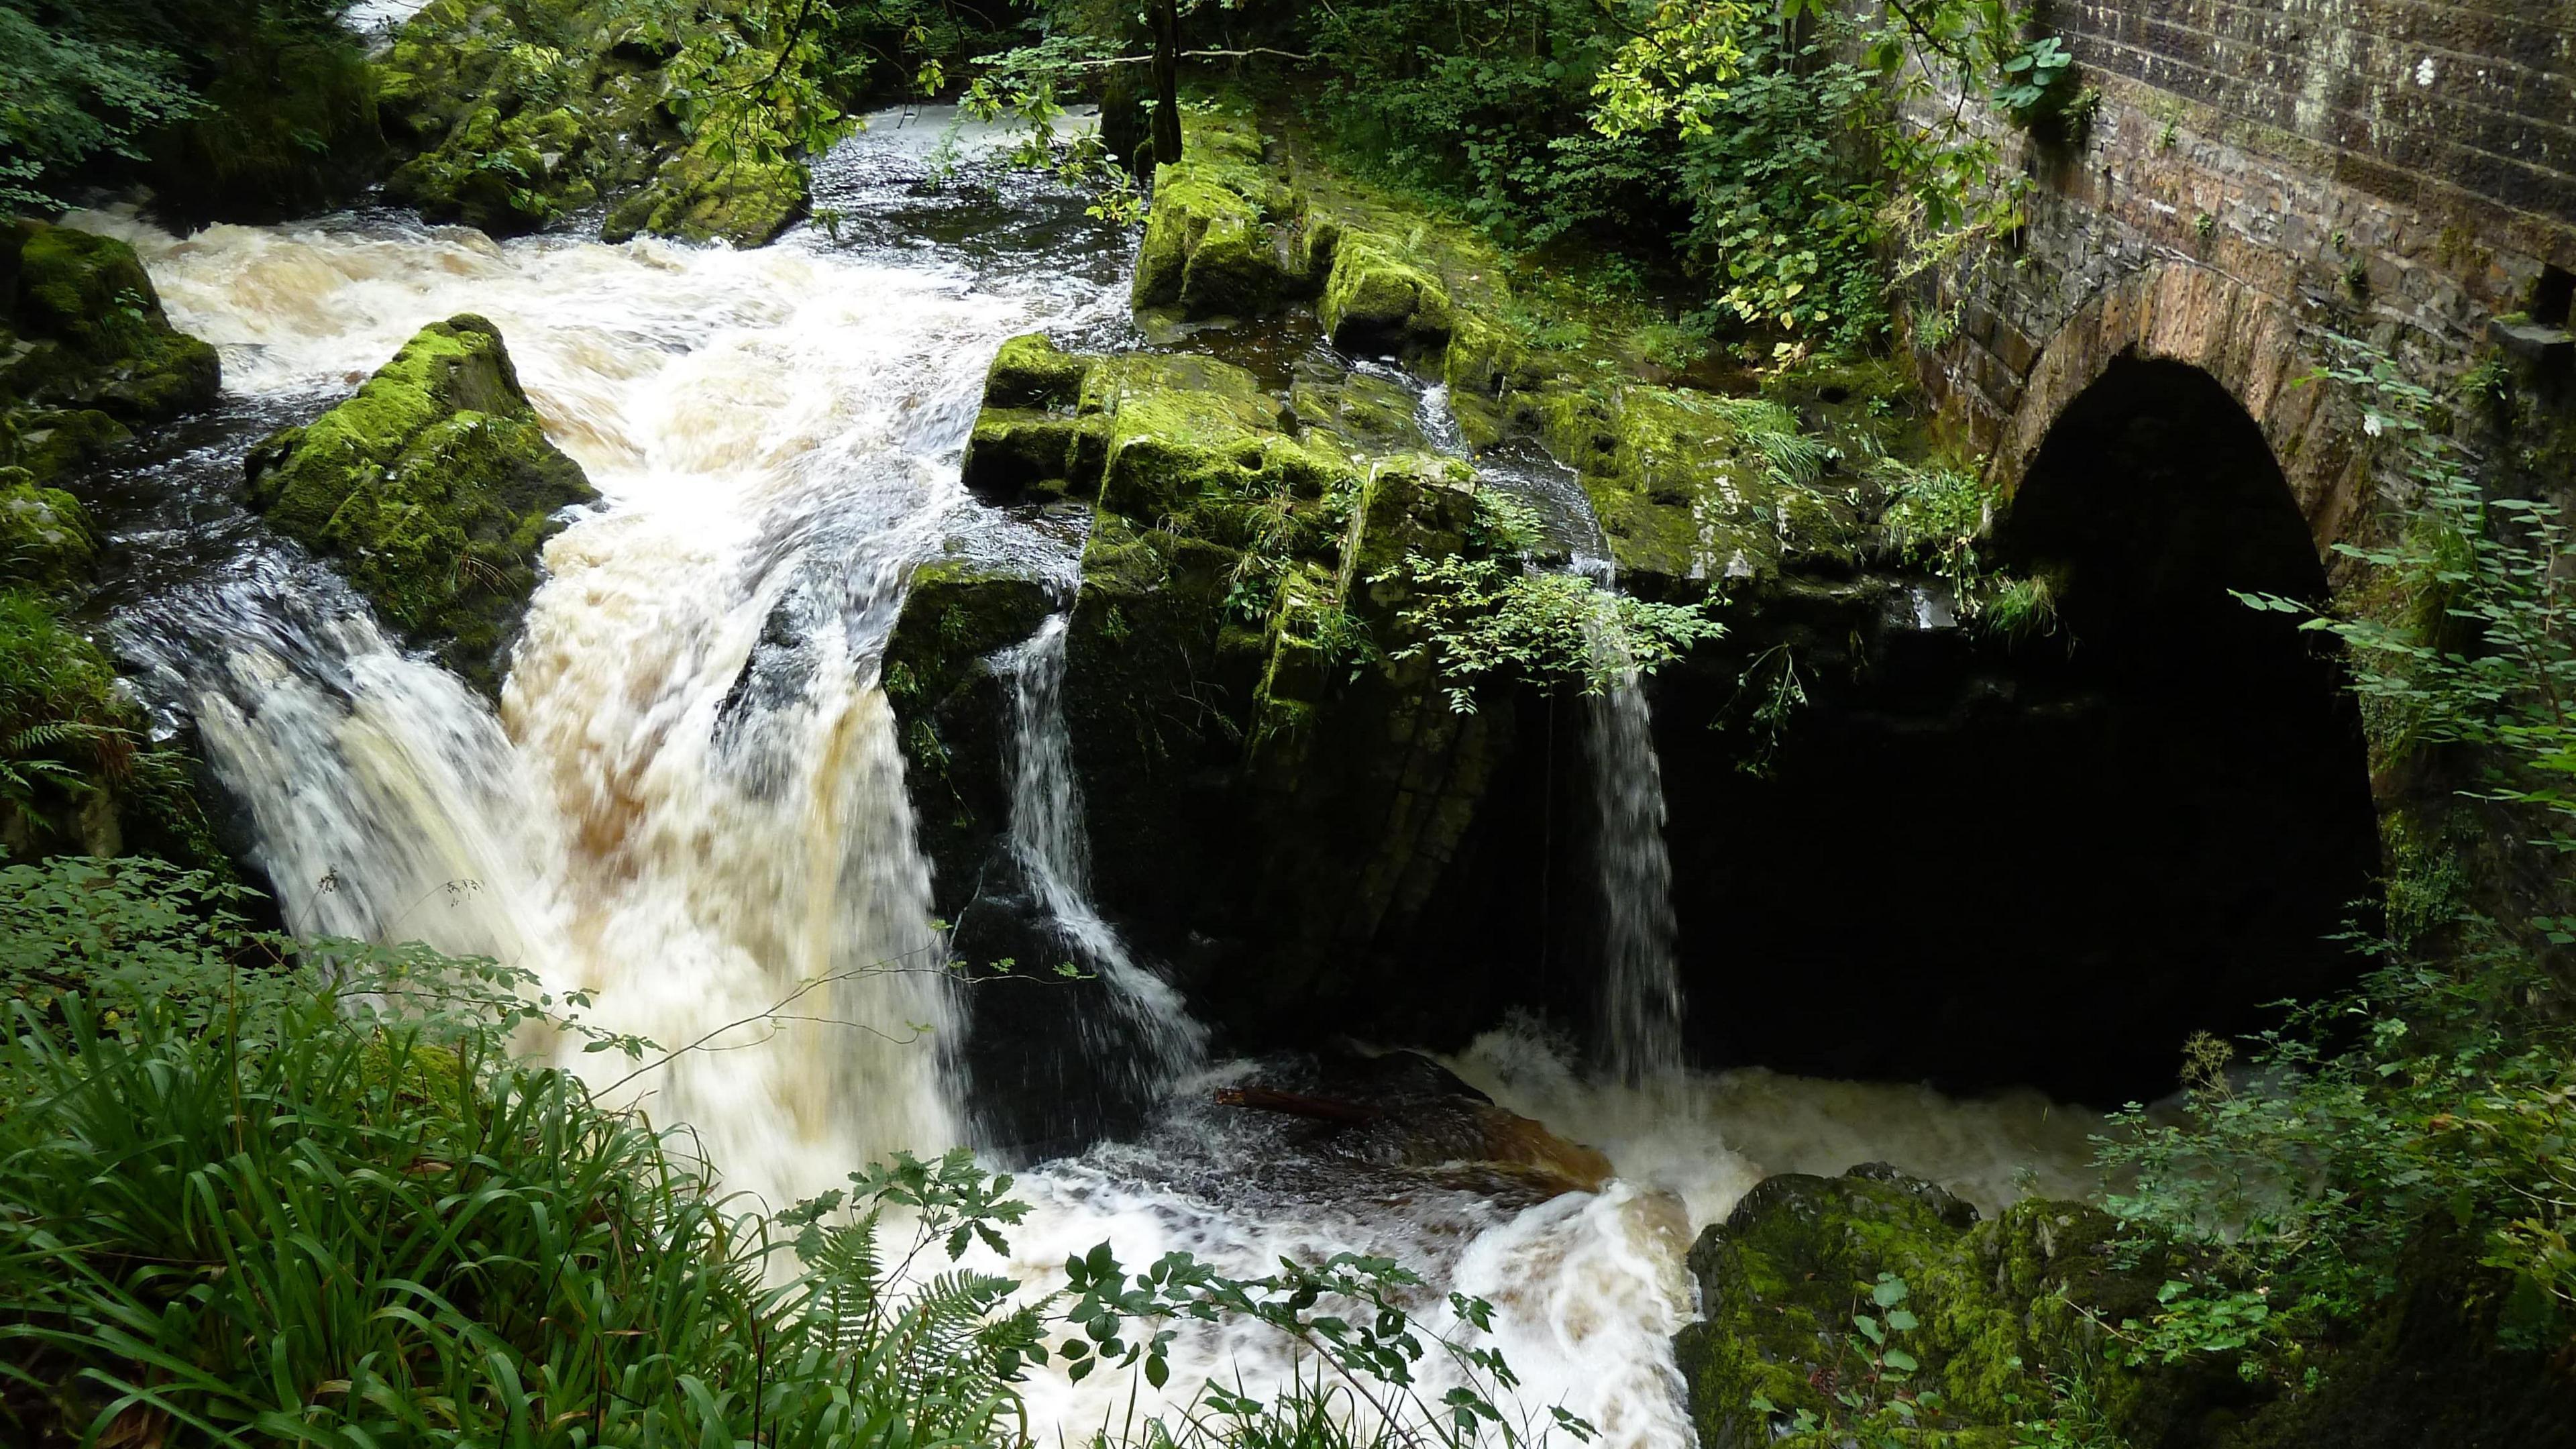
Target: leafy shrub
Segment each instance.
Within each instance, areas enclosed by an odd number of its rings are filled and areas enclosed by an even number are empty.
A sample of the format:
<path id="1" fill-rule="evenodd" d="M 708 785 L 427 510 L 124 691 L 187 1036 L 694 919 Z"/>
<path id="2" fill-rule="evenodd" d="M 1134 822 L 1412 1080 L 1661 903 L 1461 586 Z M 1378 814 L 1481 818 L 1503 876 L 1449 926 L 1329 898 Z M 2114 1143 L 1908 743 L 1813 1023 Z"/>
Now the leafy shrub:
<path id="1" fill-rule="evenodd" d="M 1418 640 L 1392 653 L 1395 659 L 1427 658 L 1432 662 L 1453 711 L 1472 714 L 1476 687 L 1492 677 L 1546 687 L 1570 684 L 1587 694 L 1604 694 L 1632 674 L 1649 674 L 1686 652 L 1695 643 L 1724 632 L 1703 603 L 1683 605 L 1655 603 L 1600 589 L 1587 577 L 1572 573 L 1525 570 L 1517 560 L 1457 555 L 1429 558 L 1409 553 L 1397 571 L 1416 595 L 1401 617 Z"/>
<path id="2" fill-rule="evenodd" d="M 2576 545 L 2557 505 L 2546 500 L 2486 496 L 2465 450 L 2447 433 L 2448 411 L 2431 391 L 2404 378 L 2392 358 L 2346 342 L 2345 360 L 2310 380 L 2338 382 L 2363 400 L 2363 428 L 2414 495 L 2386 545 L 2338 543 L 2335 551 L 2368 566 L 2383 582 L 2371 607 L 2326 614 L 2302 600 L 2240 594 L 2251 607 L 2303 616 L 2302 629 L 2333 635 L 2349 654 L 2376 752 L 2391 761 L 2423 746 L 2464 746 L 2485 763 L 2481 798 L 2534 808 L 2560 851 L 2576 850 L 2576 714 L 2576 638 L 2564 623 L 2576 609 Z"/>
<path id="3" fill-rule="evenodd" d="M 2576 1263 L 2566 1239 L 2576 1215 L 2576 1173 L 2567 1152 L 2576 1120 L 2576 1029 L 2536 1018 L 2518 1004 L 2541 979 L 2532 962 L 2484 922 L 2471 922 L 2472 946 L 2447 963 L 2408 958 L 2379 945 L 2380 964 L 2356 994 L 2299 1009 L 2287 1025 L 2256 1037 L 2244 1081 L 2232 1077 L 2233 1048 L 2202 1037 L 2186 1070 L 2188 1121 L 2159 1124 L 2135 1104 L 2115 1117 L 2100 1160 L 2135 1183 L 2106 1201 L 2141 1243 L 2189 1248 L 2154 1321 L 2129 1326 L 2128 1353 L 2170 1361 L 2194 1352 L 2263 1349 L 2365 1313 L 2398 1289 L 2400 1258 L 2427 1218 L 2447 1221 L 2479 1244 L 2481 1261 L 2505 1275 L 2504 1327 L 2521 1346 L 2559 1346 L 2576 1330 Z"/>
<path id="4" fill-rule="evenodd" d="M 58 206 L 61 186 L 88 165 L 112 157 L 140 159 L 146 134 L 205 111 L 204 91 L 251 36 L 290 37 L 346 48 L 355 43 L 338 25 L 349 0 L 0 0 L 0 143 L 0 205 L 46 211 Z"/>

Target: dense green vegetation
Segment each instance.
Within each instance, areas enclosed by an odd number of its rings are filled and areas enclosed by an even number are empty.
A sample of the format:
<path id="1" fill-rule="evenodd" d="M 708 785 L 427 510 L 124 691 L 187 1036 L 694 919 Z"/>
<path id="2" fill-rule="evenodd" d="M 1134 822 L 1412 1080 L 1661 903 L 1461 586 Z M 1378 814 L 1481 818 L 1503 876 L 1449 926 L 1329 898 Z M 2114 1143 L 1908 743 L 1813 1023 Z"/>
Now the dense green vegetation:
<path id="1" fill-rule="evenodd" d="M 1454 1446 L 1584 1425 L 1505 1425 L 1485 1394 L 1512 1380 L 1500 1358 L 1422 1333 L 1397 1302 L 1418 1281 L 1392 1262 L 1344 1257 L 1255 1280 L 1226 1279 L 1177 1252 L 1131 1273 L 1104 1245 L 1072 1261 L 1047 1292 L 952 1265 L 977 1243 L 999 1252 L 1026 1207 L 961 1152 L 865 1168 L 844 1188 L 766 1218 L 719 1194 L 684 1137 L 597 1105 L 573 1076 L 514 1065 L 513 1033 L 568 1032 L 641 1056 L 650 1045 L 583 1027 L 584 997 L 545 997 L 523 972 L 413 949 L 297 940 L 248 925 L 244 890 L 148 861 L 68 858 L 0 871 L 0 981 L 12 996 L 0 1074 L 0 1418 L 11 1442 L 368 1445 L 1009 1445 L 1029 1442 L 1015 1386 L 1033 1361 L 1166 1381 L 1176 1324 L 1239 1316 L 1305 1344 L 1323 1378 L 1269 1402 L 1213 1385 L 1176 1421 L 1103 1427 L 1104 1442 L 1345 1445 L 1355 1397 L 1392 1425 L 1382 1437 Z M 1426 1354 L 1455 1360 L 1470 1387 L 1427 1400 L 1412 1385 Z M 1463 1298 L 1452 1305 L 1472 1322 L 1491 1310 Z"/>
<path id="2" fill-rule="evenodd" d="M 80 180 L 139 174 L 160 192 L 163 205 L 184 215 L 271 218 L 352 195 L 381 156 L 372 88 L 356 38 L 339 23 L 348 0 L 10 0 L 0 10 L 0 141 L 0 204 L 39 209 L 55 206 Z"/>

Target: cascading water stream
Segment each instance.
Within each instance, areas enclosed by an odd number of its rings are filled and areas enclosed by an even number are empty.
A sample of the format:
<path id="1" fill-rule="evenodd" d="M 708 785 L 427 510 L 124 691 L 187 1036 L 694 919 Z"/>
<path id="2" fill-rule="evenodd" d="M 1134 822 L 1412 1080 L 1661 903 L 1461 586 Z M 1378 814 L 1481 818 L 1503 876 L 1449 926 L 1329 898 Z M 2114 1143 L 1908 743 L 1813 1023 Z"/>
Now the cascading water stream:
<path id="1" fill-rule="evenodd" d="M 1068 615 L 1052 614 L 1031 639 L 1004 652 L 995 662 L 1011 686 L 1015 757 L 1009 828 L 1011 851 L 1037 902 L 1063 943 L 1103 979 L 1127 1031 L 1111 1031 L 1095 1018 L 1081 1018 L 1094 1061 L 1110 1064 L 1131 1092 L 1159 1091 L 1204 1062 L 1206 1035 L 1169 984 L 1134 960 L 1119 933 L 1101 917 L 1089 893 L 1089 850 L 1062 703 Z M 1141 1050 L 1125 1051 L 1131 1037 Z"/>
<path id="2" fill-rule="evenodd" d="M 688 1122 L 729 1184 L 779 1204 L 816 1191 L 891 1148 L 943 1148 L 964 1134 L 941 1064 L 960 1033 L 891 723 L 874 675 L 912 563 L 944 546 L 1032 547 L 958 488 L 954 460 L 978 404 L 983 363 L 1002 338 L 1044 319 L 1075 327 L 1114 318 L 1116 267 L 1037 263 L 982 276 L 914 248 L 836 247 L 811 234 L 754 252 L 539 238 L 498 247 L 475 233 L 364 215 L 296 229 L 215 228 L 182 242 L 113 216 L 81 219 L 134 240 L 179 323 L 223 347 L 229 384 L 260 422 L 311 415 L 430 321 L 470 309 L 498 323 L 551 436 L 584 466 L 606 503 L 553 541 L 498 713 L 439 671 L 388 646 L 358 605 L 294 550 L 244 533 L 232 558 L 184 560 L 190 528 L 133 528 L 119 541 L 178 582 L 127 608 L 117 631 L 200 723 L 214 767 L 251 816 L 255 847 L 297 929 L 411 938 L 532 968 L 552 987 L 595 991 L 595 1023 L 688 1051 L 621 1090 L 663 1122 Z M 817 183 L 893 209 L 922 174 L 900 132 L 822 169 Z M 625 1061 L 568 1051 L 563 1063 L 605 1088 L 629 1075 Z"/>
<path id="3" fill-rule="evenodd" d="M 1602 917 L 1599 1055 L 1612 1077 L 1633 1087 L 1675 1077 L 1684 1065 L 1681 1035 L 1684 1005 L 1676 948 L 1678 930 L 1672 902 L 1660 760 L 1654 745 L 1650 707 L 1634 668 L 1621 668 L 1609 689 L 1585 699 L 1582 749 L 1589 777 L 1592 818 L 1590 849 Z M 1596 648 L 1616 648 L 1604 640 Z"/>
<path id="4" fill-rule="evenodd" d="M 1598 921 L 1599 973 L 1596 1056 L 1615 1080 L 1634 1087 L 1672 1078 L 1683 1068 L 1682 1025 L 1685 1006 L 1679 973 L 1660 760 L 1653 740 L 1651 708 L 1612 631 L 1600 627 L 1591 641 L 1613 679 L 1607 688 L 1583 699 L 1582 751 L 1588 783 L 1585 846 Z M 1572 472 L 1542 455 L 1475 460 L 1481 480 L 1531 505 L 1550 540 L 1569 555 L 1563 569 L 1590 578 L 1602 595 L 1616 594 L 1615 567 L 1596 517 Z M 1424 390 L 1417 411 L 1417 424 L 1432 446 L 1455 457 L 1470 458 L 1443 384 Z"/>
<path id="5" fill-rule="evenodd" d="M 193 718 L 297 930 L 407 939 L 496 956 L 598 994 L 595 1022 L 695 1050 L 619 1089 L 663 1123 L 688 1124 L 728 1185 L 780 1202 L 815 1191 L 889 1148 L 935 1151 L 969 1135 L 954 1045 L 962 1032 L 877 666 L 911 567 L 936 553 L 1015 562 L 1061 582 L 1079 538 L 977 505 L 956 483 L 986 361 L 1003 337 L 1038 326 L 1099 345 L 1123 335 L 1126 245 L 1048 185 L 936 186 L 929 179 L 944 127 L 886 119 L 817 169 L 817 203 L 844 218 L 837 242 L 804 230 L 757 252 L 535 238 L 508 243 L 371 213 L 279 228 L 217 227 L 182 242 L 114 215 L 77 219 L 135 241 L 178 323 L 224 348 L 227 404 L 100 499 L 124 581 L 111 595 L 114 632 L 160 701 Z M 1493 1033 L 1450 1065 L 1505 1105 L 1609 1150 L 1627 1180 L 1530 1206 L 1416 1176 L 1313 1172 L 1279 1128 L 1174 1088 L 1224 1079 L 1171 990 L 1130 955 L 1090 898 L 1080 799 L 1062 705 L 1063 621 L 996 659 L 1016 742 L 1009 851 L 1044 923 L 1093 976 L 1034 1008 L 1165 1107 L 1133 1135 L 1021 1173 L 1032 1211 L 1000 1265 L 1035 1285 L 1104 1238 L 1132 1265 L 1184 1248 L 1242 1277 L 1346 1251 L 1392 1256 L 1425 1273 L 1431 1331 L 1447 1288 L 1493 1300 L 1493 1335 L 1525 1382 L 1503 1407 L 1525 1423 L 1561 1402 L 1621 1449 L 1673 1449 L 1691 1442 L 1669 1338 L 1693 1310 L 1682 1249 L 1763 1173 L 1892 1158 L 1991 1206 L 2024 1162 L 2067 1191 L 2086 1121 L 2035 1098 L 1964 1107 L 1921 1092 L 1729 1074 L 1650 1098 L 1521 1032 Z M 424 323 L 470 309 L 498 323 L 551 436 L 584 466 L 606 501 L 555 539 L 499 709 L 388 641 L 331 572 L 270 537 L 231 500 L 246 445 L 342 396 Z M 1660 801 L 1642 696 L 1614 690 L 1591 727 L 1599 834 L 1637 851 L 1599 851 L 1602 903 L 1639 941 L 1603 948 L 1635 1016 L 1602 1015 L 1650 1063 L 1679 1003 L 1653 984 L 1671 960 Z M 1263 1329 L 1189 1325 L 1148 1414 L 1212 1379 L 1273 1395 L 1313 1365 Z M 1028 1388 L 1036 1437 L 1075 1440 L 1127 1413 L 1128 1380 L 1038 1374 Z M 1588 506 L 1559 473 L 1487 458 L 1487 475 L 1592 528 Z M 530 1046 L 605 1088 L 630 1066 L 539 1041 Z"/>

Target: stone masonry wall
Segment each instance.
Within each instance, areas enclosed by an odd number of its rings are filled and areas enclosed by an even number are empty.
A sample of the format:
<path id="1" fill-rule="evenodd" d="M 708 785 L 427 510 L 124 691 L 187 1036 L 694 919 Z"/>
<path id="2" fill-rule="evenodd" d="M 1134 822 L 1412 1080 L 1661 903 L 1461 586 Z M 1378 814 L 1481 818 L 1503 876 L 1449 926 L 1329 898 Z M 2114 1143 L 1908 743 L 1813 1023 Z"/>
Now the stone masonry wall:
<path id="1" fill-rule="evenodd" d="M 2545 270 L 2576 271 L 2576 0 L 2061 0 L 2041 16 L 2075 55 L 2100 104 L 2081 140 L 2039 139 L 1989 120 L 2033 183 L 2024 232 L 2011 244 L 1920 284 L 1915 328 L 1920 374 L 1971 447 L 1991 455 L 2006 487 L 2015 482 L 2056 413 L 2124 348 L 2194 363 L 2220 377 L 2265 427 L 2322 543 L 2342 533 L 2367 490 L 2330 406 L 2295 381 L 2322 358 L 2326 331 L 2362 338 L 2394 354 L 2426 381 L 2453 376 L 2489 341 L 2493 319 L 2546 301 Z"/>

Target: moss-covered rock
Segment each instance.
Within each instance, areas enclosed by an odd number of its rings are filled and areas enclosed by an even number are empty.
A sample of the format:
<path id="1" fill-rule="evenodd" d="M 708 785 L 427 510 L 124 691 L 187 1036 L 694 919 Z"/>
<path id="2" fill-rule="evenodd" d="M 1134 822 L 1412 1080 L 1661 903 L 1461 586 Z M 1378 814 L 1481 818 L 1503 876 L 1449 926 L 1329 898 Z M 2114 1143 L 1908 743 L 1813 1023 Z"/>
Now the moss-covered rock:
<path id="1" fill-rule="evenodd" d="M 1335 345 L 1348 351 L 1379 354 L 1440 356 L 1452 336 L 1454 320 L 1448 287 L 1430 266 L 1408 255 L 1397 240 L 1371 232 L 1345 229 L 1339 235 L 1329 276 L 1317 306 L 1318 316 Z"/>
<path id="2" fill-rule="evenodd" d="M 425 328 L 354 396 L 306 426 L 281 431 L 252 451 L 248 467 L 247 500 L 282 531 L 333 559 L 404 637 L 436 648 L 446 663 L 487 690 L 497 690 L 505 646 L 534 590 L 540 547 L 559 527 L 558 510 L 597 498 L 576 464 L 547 441 L 495 328 L 481 317 L 461 316 Z"/>
<path id="3" fill-rule="evenodd" d="M 1786 565 L 1819 560 L 1848 562 L 1866 539 L 1853 496 L 1822 486 L 1823 447 L 1803 433 L 1795 416 L 1774 403 L 1638 384 L 1615 388 L 1553 387 L 1531 402 L 1551 452 L 1578 471 L 1621 573 L 1641 593 L 1668 594 L 1706 588 L 1715 580 L 1770 575 Z"/>
<path id="4" fill-rule="evenodd" d="M 9 424 L 14 426 L 17 463 L 41 481 L 58 477 L 94 463 L 115 447 L 133 438 L 132 432 L 114 418 L 96 409 L 79 408 L 58 410 L 32 410 L 8 414 Z"/>
<path id="5" fill-rule="evenodd" d="M 984 407 L 971 434 L 962 465 L 962 480 L 970 491 L 989 502 L 1013 502 L 1034 494 L 1088 496 L 1095 490 L 1105 453 L 1104 448 L 1077 449 L 1084 428 L 1076 413 L 1093 360 L 1063 352 L 1041 333 L 1007 339 L 988 372 Z"/>
<path id="6" fill-rule="evenodd" d="M 2082 1420 L 2061 1425 L 2078 1443 L 2222 1444 L 2250 1393 L 2227 1361 L 2136 1365 L 2115 1338 L 2121 1325 L 2153 1316 L 2159 1273 L 2122 1264 L 2111 1218 L 2089 1205 L 2026 1199 L 1990 1222 L 1948 1193 L 1883 1164 L 1868 1164 L 1837 1178 L 1790 1174 L 1764 1180 L 1694 1245 L 1688 1263 L 1699 1284 L 1704 1318 L 1675 1338 L 1699 1441 L 1710 1449 L 1756 1449 L 1786 1443 L 1814 1449 L 1850 1440 L 2002 1446 L 2023 1441 L 2016 1424 L 2045 1428 L 2078 1404 Z"/>
<path id="7" fill-rule="evenodd" d="M 1396 660 L 1408 637 L 1396 564 L 1409 549 L 1446 554 L 1466 545 L 1477 485 L 1464 463 L 1423 451 L 1407 393 L 1380 378 L 1306 378 L 1293 405 L 1242 368 L 1197 356 L 1069 357 L 1034 337 L 1010 344 L 995 365 L 965 467 L 989 496 L 1092 499 L 1094 510 L 1067 630 L 1063 706 L 1084 796 L 1099 898 L 1151 957 L 1225 951 L 1230 969 L 1201 984 L 1226 1022 L 1284 1034 L 1350 1007 L 1406 994 L 1358 962 L 1399 957 L 1477 826 L 1482 797 L 1516 737 L 1511 718 L 1454 713 L 1421 658 Z M 1002 634 L 1025 638 L 1042 611 L 1035 584 L 944 564 L 917 579 L 889 651 L 886 686 L 899 714 L 944 915 L 966 908 L 951 892 L 1009 874 L 989 867 L 1006 821 L 1007 771 L 993 737 L 1008 704 L 985 659 Z M 991 629 L 935 627 L 949 613 L 1004 620 Z"/>
<path id="8" fill-rule="evenodd" d="M 753 246 L 772 239 L 804 212 L 809 180 L 801 163 L 754 156 L 781 138 L 685 133 L 667 69 L 689 31 L 728 24 L 723 7 L 709 2 L 650 16 L 589 0 L 432 0 L 403 27 L 378 66 L 378 103 L 386 132 L 408 156 L 387 181 L 388 194 L 435 220 L 456 221 L 502 236 L 537 230 L 575 212 L 608 206 L 606 234 L 614 241 L 645 232 Z M 756 72 L 769 57 L 746 50 L 740 64 Z"/>
<path id="9" fill-rule="evenodd" d="M 1275 224 L 1288 210 L 1275 180 L 1262 166 L 1263 141 L 1256 120 L 1238 103 L 1214 105 L 1189 117 L 1185 158 L 1156 167 L 1152 200 L 1133 276 L 1132 301 L 1138 309 L 1171 308 L 1187 319 L 1259 317 L 1299 289 L 1303 275 L 1292 275 Z"/>
<path id="10" fill-rule="evenodd" d="M 58 489 L 40 486 L 39 476 L 23 468 L 0 468 L 0 577 L 59 594 L 89 583 L 96 564 L 96 538 L 86 514 L 73 496 Z"/>
<path id="11" fill-rule="evenodd" d="M 615 243 L 646 232 L 691 241 L 726 241 L 741 245 L 760 245 L 775 238 L 806 213 L 810 197 L 810 177 L 802 163 L 779 159 L 719 158 L 696 142 L 664 162 L 647 185 L 623 199 L 608 214 L 602 236 Z"/>
<path id="12" fill-rule="evenodd" d="M 1094 360 L 1062 351 L 1046 335 L 1032 333 L 1007 339 L 1000 347 L 986 377 L 985 404 L 990 407 L 1071 411 L 1080 404 L 1084 384 Z"/>
<path id="13" fill-rule="evenodd" d="M 220 389 L 220 367 L 214 348 L 171 327 L 148 275 L 130 247 L 117 239 L 21 219 L 0 232 L 0 295 L 9 303 L 8 325 L 0 330 L 0 406 L 12 401 L 47 407 L 101 410 L 127 422 L 163 418 L 211 402 Z M 95 435 L 96 425 L 75 423 L 76 427 Z"/>

